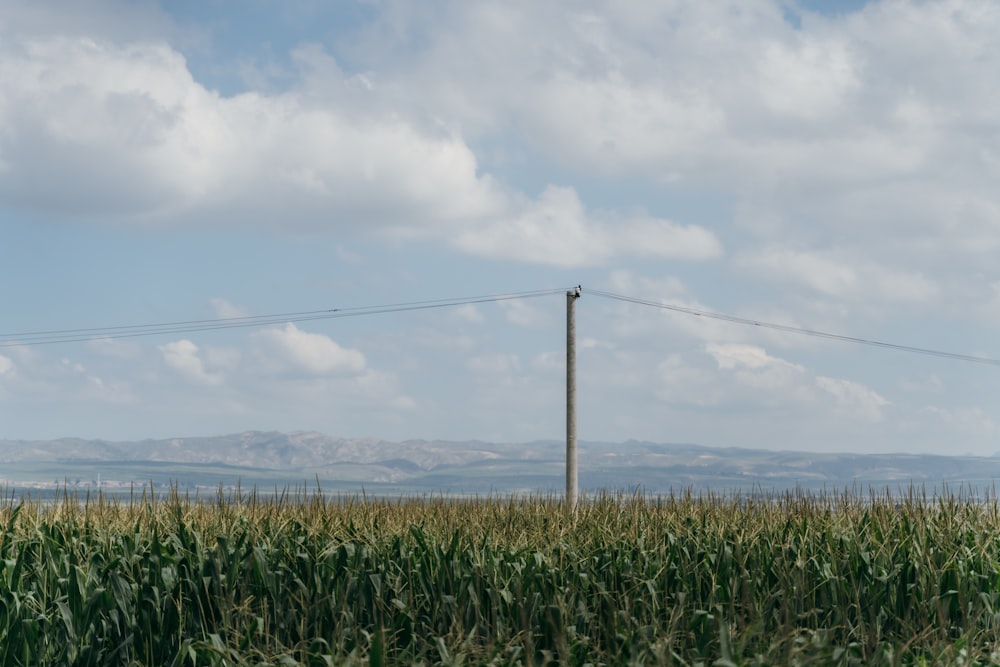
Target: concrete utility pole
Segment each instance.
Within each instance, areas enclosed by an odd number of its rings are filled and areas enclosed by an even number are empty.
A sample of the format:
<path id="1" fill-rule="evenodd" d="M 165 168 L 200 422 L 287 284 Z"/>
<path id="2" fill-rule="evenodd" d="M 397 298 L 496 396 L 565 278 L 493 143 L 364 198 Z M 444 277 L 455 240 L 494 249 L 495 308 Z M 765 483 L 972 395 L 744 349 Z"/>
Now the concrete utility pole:
<path id="1" fill-rule="evenodd" d="M 577 433 L 576 428 L 576 362 L 575 339 L 575 302 L 581 296 L 582 288 L 578 285 L 575 289 L 567 292 L 566 390 L 566 492 L 565 501 L 570 512 L 576 512 L 578 497 Z"/>

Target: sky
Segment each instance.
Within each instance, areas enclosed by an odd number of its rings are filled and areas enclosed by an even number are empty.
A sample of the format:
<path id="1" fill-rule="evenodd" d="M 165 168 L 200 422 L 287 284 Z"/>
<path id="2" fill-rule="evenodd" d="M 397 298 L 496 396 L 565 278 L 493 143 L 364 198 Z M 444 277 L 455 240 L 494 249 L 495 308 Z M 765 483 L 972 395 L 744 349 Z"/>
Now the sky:
<path id="1" fill-rule="evenodd" d="M 855 452 L 913 452 L 990 455 L 1000 450 L 1000 367 L 847 343 L 731 323 L 603 297 L 597 291 L 810 330 L 993 359 L 1000 358 L 1000 45 L 1000 6 L 991 0 L 832 2 L 797 0 L 549 0 L 331 0 L 0 1 L 0 439 L 145 439 L 267 430 L 317 430 L 334 436 L 517 442 L 565 437 L 565 288 L 582 285 L 577 314 L 578 433 L 581 440 L 680 442 L 712 446 Z M 24 333 L 253 316 L 537 291 L 555 290 L 540 297 L 254 327 L 28 346 Z"/>

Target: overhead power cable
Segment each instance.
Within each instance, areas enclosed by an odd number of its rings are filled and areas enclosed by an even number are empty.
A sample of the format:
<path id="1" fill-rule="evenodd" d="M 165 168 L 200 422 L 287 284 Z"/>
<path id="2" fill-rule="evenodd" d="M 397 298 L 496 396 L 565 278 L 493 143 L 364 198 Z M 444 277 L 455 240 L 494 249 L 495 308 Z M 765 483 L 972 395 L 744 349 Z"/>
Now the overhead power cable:
<path id="1" fill-rule="evenodd" d="M 657 308 L 689 315 L 708 318 L 738 324 L 843 342 L 866 345 L 931 356 L 989 365 L 1000 366 L 1000 359 L 991 358 L 886 342 L 785 325 L 708 311 L 596 290 L 588 289 L 588 294 L 635 304 Z"/>
<path id="2" fill-rule="evenodd" d="M 368 306 L 346 307 L 264 315 L 115 326 L 28 331 L 0 334 L 0 348 L 79 342 L 101 339 L 114 339 L 197 332 L 226 329 L 255 327 L 410 311 L 433 309 L 475 304 L 534 298 L 565 293 L 565 288 L 499 294 L 395 303 Z"/>

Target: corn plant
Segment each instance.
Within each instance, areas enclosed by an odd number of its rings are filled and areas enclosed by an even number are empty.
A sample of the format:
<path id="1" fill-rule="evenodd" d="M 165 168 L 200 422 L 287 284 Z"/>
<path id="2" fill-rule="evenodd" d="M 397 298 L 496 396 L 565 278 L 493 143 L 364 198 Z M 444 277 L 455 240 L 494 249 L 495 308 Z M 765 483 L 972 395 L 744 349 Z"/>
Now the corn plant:
<path id="1" fill-rule="evenodd" d="M 569 513 L 558 499 L 542 497 L 382 499 L 285 493 L 275 496 L 221 492 L 208 500 L 179 496 L 61 498 L 53 504 L 12 497 L 0 511 L 0 664 L 9 665 L 387 665 L 393 664 L 852 665 L 1000 664 L 1000 511 L 996 500 L 974 501 L 957 496 L 811 496 L 793 493 L 763 497 L 677 495 L 666 497 L 603 495 Z"/>

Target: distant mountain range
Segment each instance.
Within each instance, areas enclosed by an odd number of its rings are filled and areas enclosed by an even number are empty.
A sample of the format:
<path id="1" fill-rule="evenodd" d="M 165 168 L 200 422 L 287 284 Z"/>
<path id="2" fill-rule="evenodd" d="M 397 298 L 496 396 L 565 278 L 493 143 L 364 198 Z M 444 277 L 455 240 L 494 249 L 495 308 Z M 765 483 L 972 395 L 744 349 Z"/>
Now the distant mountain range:
<path id="1" fill-rule="evenodd" d="M 402 442 L 337 438 L 314 432 L 246 432 L 222 436 L 116 442 L 70 438 L 48 441 L 0 441 L 0 483 L 9 489 L 46 490 L 65 488 L 122 492 L 151 485 L 157 489 L 172 485 L 188 491 L 258 487 L 263 489 L 314 488 L 317 483 L 326 491 L 349 493 L 364 491 L 379 494 L 460 494 L 559 493 L 564 487 L 564 443 L 558 440 L 521 443 L 456 442 L 412 440 Z M 945 485 L 954 490 L 992 491 L 994 480 L 1000 477 L 1000 457 L 939 456 L 906 454 L 863 455 L 702 447 L 689 444 L 661 444 L 629 440 L 621 443 L 580 442 L 580 487 L 590 494 L 601 490 L 654 493 L 691 490 L 775 492 L 798 488 L 814 491 L 899 491 L 920 485 L 931 492 Z"/>

